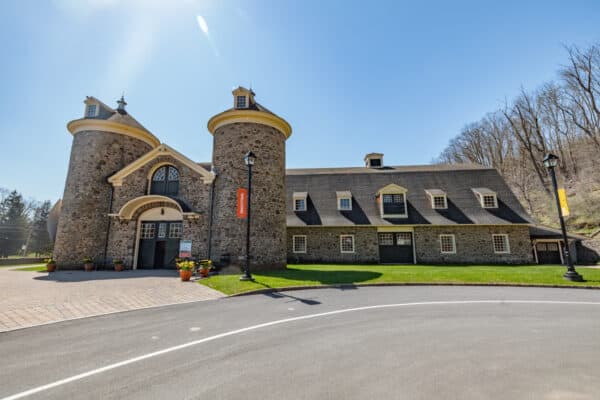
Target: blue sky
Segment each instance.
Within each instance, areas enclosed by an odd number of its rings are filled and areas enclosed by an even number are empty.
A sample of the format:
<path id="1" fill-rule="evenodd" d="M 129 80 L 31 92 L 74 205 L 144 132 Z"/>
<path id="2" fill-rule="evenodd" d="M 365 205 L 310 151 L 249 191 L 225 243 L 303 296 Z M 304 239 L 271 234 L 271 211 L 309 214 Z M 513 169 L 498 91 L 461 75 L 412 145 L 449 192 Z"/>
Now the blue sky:
<path id="1" fill-rule="evenodd" d="M 561 64 L 567 62 L 563 45 L 586 46 L 599 40 L 600 3 L 596 1 L 419 1 L 359 1 L 125 0 L 3 1 L 0 41 L 2 48 L 0 104 L 0 186 L 21 191 L 27 197 L 56 200 L 62 196 L 72 138 L 66 129 L 67 121 L 82 117 L 85 95 L 93 95 L 112 106 L 124 91 L 130 113 L 163 141 L 197 161 L 211 161 L 212 138 L 205 126 L 211 116 L 231 106 L 231 88 L 252 85 L 259 102 L 288 120 L 294 131 L 287 143 L 287 167 L 359 166 L 367 152 L 384 152 L 386 165 L 428 164 L 463 127 L 516 96 L 521 87 L 531 90 L 556 77 Z"/>

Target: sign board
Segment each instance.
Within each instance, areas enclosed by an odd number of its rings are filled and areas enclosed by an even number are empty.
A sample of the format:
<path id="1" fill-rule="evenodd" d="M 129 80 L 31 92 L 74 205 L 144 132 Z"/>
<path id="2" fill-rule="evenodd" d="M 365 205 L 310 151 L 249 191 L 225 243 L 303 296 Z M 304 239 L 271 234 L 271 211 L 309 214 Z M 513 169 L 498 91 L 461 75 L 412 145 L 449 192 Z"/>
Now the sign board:
<path id="1" fill-rule="evenodd" d="M 239 218 L 247 218 L 247 197 L 248 193 L 247 189 L 243 188 L 238 188 L 237 191 L 237 199 L 236 216 Z"/>
<path id="2" fill-rule="evenodd" d="M 190 240 L 182 240 L 180 241 L 179 250 L 179 258 L 191 258 L 192 254 L 192 241 Z"/>
<path id="3" fill-rule="evenodd" d="M 570 211 L 567 203 L 567 199 L 566 192 L 564 188 L 559 188 L 558 191 L 559 201 L 563 216 L 568 216 L 570 215 Z"/>

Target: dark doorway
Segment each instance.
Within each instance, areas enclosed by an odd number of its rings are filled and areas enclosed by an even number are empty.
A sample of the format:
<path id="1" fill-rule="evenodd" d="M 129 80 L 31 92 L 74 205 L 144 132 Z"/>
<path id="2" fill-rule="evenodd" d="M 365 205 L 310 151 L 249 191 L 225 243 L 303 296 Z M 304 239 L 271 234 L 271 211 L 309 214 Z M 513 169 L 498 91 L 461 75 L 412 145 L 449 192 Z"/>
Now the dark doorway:
<path id="1" fill-rule="evenodd" d="M 536 244 L 536 250 L 537 254 L 538 264 L 562 264 L 560 252 L 560 247 L 558 242 L 540 242 Z"/>
<path id="2" fill-rule="evenodd" d="M 182 221 L 143 221 L 140 227 L 140 240 L 138 254 L 138 268 L 144 268 L 148 269 L 157 268 L 175 268 L 175 262 L 179 249 L 179 243 L 182 233 Z"/>
<path id="3" fill-rule="evenodd" d="M 413 251 L 412 234 L 411 232 L 381 232 L 378 234 L 379 246 L 379 255 L 381 263 L 414 263 Z"/>

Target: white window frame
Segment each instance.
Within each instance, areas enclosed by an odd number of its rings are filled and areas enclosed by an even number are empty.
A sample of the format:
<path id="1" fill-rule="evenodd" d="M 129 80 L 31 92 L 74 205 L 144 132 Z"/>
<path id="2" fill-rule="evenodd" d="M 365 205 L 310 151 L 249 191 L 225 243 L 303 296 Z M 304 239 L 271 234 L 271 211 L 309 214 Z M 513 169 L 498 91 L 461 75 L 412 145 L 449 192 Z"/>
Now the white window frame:
<path id="1" fill-rule="evenodd" d="M 85 111 L 85 118 L 93 118 L 98 116 L 99 114 L 99 105 L 96 103 L 89 103 L 91 104 L 86 104 Z M 94 113 L 92 114 L 89 112 L 90 108 L 90 107 L 94 107 Z"/>
<path id="2" fill-rule="evenodd" d="M 440 253 L 443 254 L 456 254 L 456 242 L 455 235 L 453 234 L 441 234 L 439 235 L 440 249 Z M 443 242 L 443 238 L 450 238 L 451 240 L 452 246 L 452 250 L 450 251 L 445 251 L 444 249 Z"/>
<path id="3" fill-rule="evenodd" d="M 305 254 L 307 251 L 307 235 L 293 235 L 292 239 L 292 249 L 293 253 L 300 253 Z M 297 250 L 296 247 L 297 239 L 299 238 L 303 238 L 304 240 L 304 250 Z"/>
<path id="4" fill-rule="evenodd" d="M 394 184 L 391 184 L 381 189 L 377 192 L 380 214 L 381 218 L 408 218 L 407 195 L 408 190 L 398 185 Z M 384 214 L 383 195 L 393 195 L 396 194 L 402 194 L 404 199 L 404 214 Z"/>
<path id="5" fill-rule="evenodd" d="M 307 211 L 307 198 L 308 196 L 306 192 L 294 192 L 293 195 L 293 211 L 298 211 L 302 212 L 303 211 Z M 302 200 L 303 202 L 304 208 L 297 208 L 297 200 Z"/>
<path id="6" fill-rule="evenodd" d="M 447 203 L 447 199 L 446 195 L 436 194 L 437 195 L 432 195 L 431 198 L 432 208 L 435 209 L 447 209 L 448 207 Z M 435 201 L 436 199 L 437 198 L 442 198 L 443 202 L 443 206 L 437 206 Z"/>
<path id="7" fill-rule="evenodd" d="M 340 235 L 340 252 L 344 254 L 350 254 L 355 253 L 355 239 L 354 235 L 344 234 L 342 235 Z M 351 251 L 347 250 L 344 250 L 343 245 L 343 241 L 345 237 L 350 237 L 352 241 L 352 249 Z"/>
<path id="8" fill-rule="evenodd" d="M 352 209 L 352 196 L 351 192 L 347 191 L 338 191 L 337 193 L 336 191 L 337 203 L 337 209 L 340 211 L 351 211 Z M 343 208 L 341 204 L 343 200 L 348 200 L 349 204 L 349 208 Z"/>
<path id="9" fill-rule="evenodd" d="M 249 106 L 248 96 L 242 95 L 236 95 L 235 98 L 235 108 L 238 109 L 247 109 Z M 239 100 L 240 100 L 243 99 L 244 103 L 243 107 L 239 105 Z"/>
<path id="10" fill-rule="evenodd" d="M 492 234 L 492 243 L 493 249 L 495 254 L 510 254 L 510 246 L 509 235 L 507 234 Z M 505 241 L 506 247 L 506 251 L 497 251 L 496 247 L 496 243 L 495 238 L 498 237 L 503 237 Z"/>
<path id="11" fill-rule="evenodd" d="M 482 208 L 489 209 L 499 208 L 498 207 L 498 203 L 497 194 L 494 192 L 486 188 L 481 188 L 477 189 L 472 189 L 475 194 Z M 494 201 L 494 205 L 492 206 L 486 206 L 484 201 L 487 196 L 493 197 Z"/>

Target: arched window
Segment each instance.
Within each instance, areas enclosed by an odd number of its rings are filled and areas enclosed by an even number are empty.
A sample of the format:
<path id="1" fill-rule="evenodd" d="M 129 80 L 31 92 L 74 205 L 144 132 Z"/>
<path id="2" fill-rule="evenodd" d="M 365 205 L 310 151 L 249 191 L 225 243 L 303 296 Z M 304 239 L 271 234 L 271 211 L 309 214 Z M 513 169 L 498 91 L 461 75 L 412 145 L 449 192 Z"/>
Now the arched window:
<path id="1" fill-rule="evenodd" d="M 154 173 L 151 180 L 150 194 L 167 195 L 175 196 L 178 194 L 179 184 L 179 172 L 174 166 L 166 165 L 157 169 Z"/>

